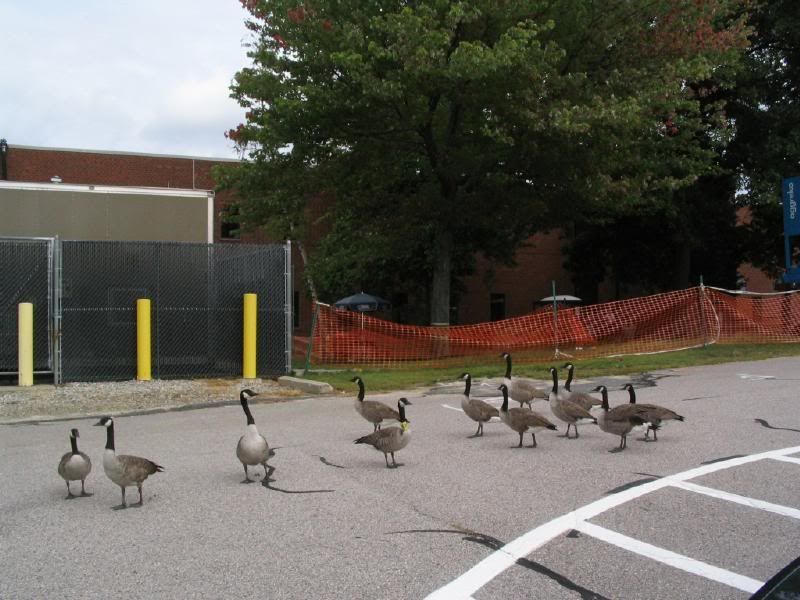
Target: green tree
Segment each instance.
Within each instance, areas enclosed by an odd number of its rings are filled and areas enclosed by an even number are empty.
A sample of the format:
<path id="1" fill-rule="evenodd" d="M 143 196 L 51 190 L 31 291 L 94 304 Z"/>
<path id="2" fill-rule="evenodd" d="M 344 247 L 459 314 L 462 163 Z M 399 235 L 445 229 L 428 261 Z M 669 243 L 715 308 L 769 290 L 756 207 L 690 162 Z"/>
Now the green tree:
<path id="1" fill-rule="evenodd" d="M 328 234 L 310 260 L 326 290 L 374 278 L 388 285 L 407 280 L 428 288 L 431 323 L 448 323 L 452 277 L 469 267 L 469 257 L 479 251 L 496 260 L 510 261 L 519 245 L 536 231 L 569 223 L 576 215 L 622 213 L 656 204 L 706 173 L 713 150 L 701 140 L 722 139 L 726 123 L 707 118 L 693 82 L 723 78 L 746 42 L 746 27 L 737 12 L 745 0 L 464 0 L 320 0 L 316 1 L 244 0 L 253 34 L 252 64 L 237 73 L 231 92 L 248 111 L 247 121 L 229 134 L 249 152 L 249 161 L 225 179 L 242 197 L 241 219 L 250 224 L 266 224 L 275 235 L 302 237 L 308 225 L 309 203 L 327 199 Z"/>
<path id="2" fill-rule="evenodd" d="M 764 0 L 750 13 L 750 25 L 754 31 L 751 46 L 746 55 L 745 64 L 729 102 L 729 112 L 735 123 L 736 135 L 725 157 L 725 165 L 739 175 L 740 204 L 750 206 L 753 222 L 746 228 L 745 258 L 777 278 L 784 263 L 784 250 L 782 237 L 781 178 L 800 175 L 800 101 L 800 11 L 796 2 L 789 0 Z"/>

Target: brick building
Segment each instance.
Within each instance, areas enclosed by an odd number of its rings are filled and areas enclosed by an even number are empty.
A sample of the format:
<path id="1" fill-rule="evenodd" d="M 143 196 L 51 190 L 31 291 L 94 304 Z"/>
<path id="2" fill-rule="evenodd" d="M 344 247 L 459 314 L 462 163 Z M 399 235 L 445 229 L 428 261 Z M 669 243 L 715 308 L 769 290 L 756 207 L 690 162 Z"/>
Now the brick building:
<path id="1" fill-rule="evenodd" d="M 16 182 L 50 182 L 55 178 L 64 183 L 142 187 L 178 188 L 194 190 L 215 190 L 213 168 L 218 165 L 235 164 L 237 159 L 214 159 L 197 157 L 19 146 L 8 143 L 1 178 Z M 477 323 L 526 314 L 537 308 L 539 299 L 550 295 L 553 281 L 557 281 L 557 294 L 575 294 L 570 275 L 563 267 L 562 238 L 560 230 L 536 235 L 516 254 L 517 266 L 512 268 L 496 265 L 478 256 L 476 273 L 464 280 L 466 291 L 454 311 L 455 320 L 462 324 Z M 214 194 L 214 239 L 215 243 L 268 242 L 265 237 L 257 233 L 243 235 L 240 239 L 234 225 L 225 222 L 224 211 L 233 198 L 230 192 L 221 191 Z M 310 304 L 301 273 L 302 261 L 297 250 L 293 258 L 294 272 L 295 326 L 298 334 L 303 335 L 309 330 L 311 319 Z M 747 270 L 751 291 L 771 291 L 772 284 L 754 271 Z M 611 290 L 602 285 L 598 295 L 600 301 L 611 299 Z"/>

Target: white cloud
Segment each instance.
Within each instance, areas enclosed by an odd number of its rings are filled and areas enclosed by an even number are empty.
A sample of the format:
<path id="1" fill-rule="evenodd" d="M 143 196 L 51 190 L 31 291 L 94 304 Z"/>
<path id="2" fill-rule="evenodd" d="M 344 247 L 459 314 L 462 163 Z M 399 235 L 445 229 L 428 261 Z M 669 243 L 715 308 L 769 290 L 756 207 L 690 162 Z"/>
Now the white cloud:
<path id="1" fill-rule="evenodd" d="M 100 0 L 66 3 L 61 0 L 10 3 L 0 0 L 4 17 L 4 78 L 0 102 L 0 136 L 15 144 L 233 157 L 235 152 L 223 133 L 243 120 L 243 111 L 229 96 L 228 88 L 235 72 L 249 63 L 242 43 L 248 38 L 244 23 L 247 14 L 236 0 L 152 0 L 107 2 Z"/>

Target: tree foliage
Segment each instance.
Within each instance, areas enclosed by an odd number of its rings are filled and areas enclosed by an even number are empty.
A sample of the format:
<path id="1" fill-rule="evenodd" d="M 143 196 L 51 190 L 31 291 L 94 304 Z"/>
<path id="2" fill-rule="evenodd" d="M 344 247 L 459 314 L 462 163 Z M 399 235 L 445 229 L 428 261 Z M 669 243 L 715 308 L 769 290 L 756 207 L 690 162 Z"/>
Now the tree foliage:
<path id="1" fill-rule="evenodd" d="M 248 111 L 246 121 L 228 134 L 249 152 L 249 160 L 224 181 L 239 190 L 241 218 L 248 224 L 267 225 L 275 235 L 301 237 L 309 233 L 309 202 L 325 206 L 321 220 L 328 230 L 310 259 L 321 295 L 344 293 L 369 283 L 377 294 L 402 286 L 427 290 L 433 322 L 447 322 L 453 276 L 467 270 L 474 252 L 509 263 L 519 245 L 535 232 L 581 220 L 598 225 L 638 211 L 670 213 L 673 194 L 714 171 L 714 149 L 727 141 L 728 124 L 712 91 L 729 84 L 747 37 L 742 0 L 392 0 L 244 0 L 253 37 L 251 64 L 237 73 L 231 92 Z"/>

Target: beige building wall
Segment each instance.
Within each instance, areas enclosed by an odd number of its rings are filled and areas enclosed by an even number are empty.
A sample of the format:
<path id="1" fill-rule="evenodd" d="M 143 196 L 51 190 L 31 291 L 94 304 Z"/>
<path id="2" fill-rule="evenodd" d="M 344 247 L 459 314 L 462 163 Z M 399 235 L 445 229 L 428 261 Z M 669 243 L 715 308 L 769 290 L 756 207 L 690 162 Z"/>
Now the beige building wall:
<path id="1" fill-rule="evenodd" d="M 45 237 L 58 236 L 65 240 L 167 241 L 213 243 L 213 192 L 194 190 L 157 189 L 55 184 L 0 184 L 0 236 Z"/>

